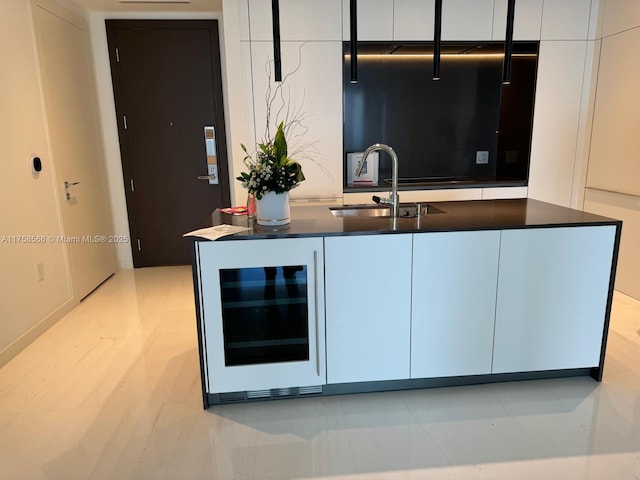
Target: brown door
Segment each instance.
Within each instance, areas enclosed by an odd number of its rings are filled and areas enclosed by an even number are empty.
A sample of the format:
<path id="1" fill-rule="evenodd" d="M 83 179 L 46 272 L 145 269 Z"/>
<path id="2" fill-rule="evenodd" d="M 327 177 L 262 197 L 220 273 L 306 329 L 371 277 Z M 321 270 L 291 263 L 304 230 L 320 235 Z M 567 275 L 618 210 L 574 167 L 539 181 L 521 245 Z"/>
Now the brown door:
<path id="1" fill-rule="evenodd" d="M 106 20 L 116 107 L 134 266 L 139 267 L 190 263 L 188 241 L 181 235 L 198 227 L 204 218 L 216 208 L 230 205 L 217 20 L 160 21 L 148 20 Z M 214 172 L 216 179 L 198 179 Z"/>

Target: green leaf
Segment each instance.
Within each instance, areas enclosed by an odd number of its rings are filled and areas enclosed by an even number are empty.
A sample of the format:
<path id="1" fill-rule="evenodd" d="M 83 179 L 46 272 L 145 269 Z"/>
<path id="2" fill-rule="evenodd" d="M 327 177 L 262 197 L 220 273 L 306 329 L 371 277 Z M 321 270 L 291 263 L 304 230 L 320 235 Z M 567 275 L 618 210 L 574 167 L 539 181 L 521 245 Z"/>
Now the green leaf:
<path id="1" fill-rule="evenodd" d="M 287 170 L 293 178 L 295 178 L 296 183 L 299 183 L 305 180 L 305 177 L 302 171 L 302 167 L 299 163 L 294 161 L 288 165 L 287 166 Z"/>
<path id="2" fill-rule="evenodd" d="M 285 165 L 288 159 L 287 156 L 287 145 L 284 132 L 284 122 L 281 122 L 278 126 L 273 143 L 274 149 L 274 153 L 279 162 L 280 165 Z"/>

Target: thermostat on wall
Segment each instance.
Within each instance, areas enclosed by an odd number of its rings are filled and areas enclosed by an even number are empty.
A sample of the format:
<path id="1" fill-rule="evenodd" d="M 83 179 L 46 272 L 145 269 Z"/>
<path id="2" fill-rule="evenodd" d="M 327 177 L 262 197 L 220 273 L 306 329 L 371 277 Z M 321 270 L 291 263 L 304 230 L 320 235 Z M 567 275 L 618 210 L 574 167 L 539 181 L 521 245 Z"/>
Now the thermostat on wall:
<path id="1" fill-rule="evenodd" d="M 30 153 L 28 158 L 29 162 L 29 166 L 33 179 L 38 178 L 43 168 L 43 164 L 40 156 L 34 153 Z"/>

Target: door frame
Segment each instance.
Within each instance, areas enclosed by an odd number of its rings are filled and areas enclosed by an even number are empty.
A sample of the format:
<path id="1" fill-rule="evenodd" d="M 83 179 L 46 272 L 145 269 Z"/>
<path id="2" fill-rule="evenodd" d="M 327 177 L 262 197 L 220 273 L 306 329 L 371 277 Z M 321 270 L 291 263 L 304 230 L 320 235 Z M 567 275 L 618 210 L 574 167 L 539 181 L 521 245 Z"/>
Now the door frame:
<path id="1" fill-rule="evenodd" d="M 34 36 L 43 95 L 48 140 L 51 153 L 61 227 L 65 237 L 72 240 L 65 242 L 64 248 L 72 298 L 77 302 L 83 301 L 118 270 L 118 265 L 113 234 L 112 206 L 107 183 L 103 133 L 100 126 L 100 113 L 89 22 L 55 0 L 30 0 Z M 59 58 L 49 54 L 44 21 L 45 15 L 66 29 L 77 33 L 82 39 L 73 39 L 73 48 L 82 49 L 81 54 L 74 50 L 75 60 L 71 67 L 65 66 L 64 70 L 82 83 L 86 101 L 82 103 L 82 127 L 75 121 L 68 109 L 56 108 L 60 95 L 71 94 L 66 80 L 56 86 L 56 76 L 52 72 L 60 71 Z M 78 146 L 77 140 L 55 135 L 56 131 L 51 125 L 60 125 L 60 118 L 74 133 L 82 129 L 84 138 L 89 140 L 91 146 L 84 149 Z M 76 148 L 61 153 L 60 144 L 72 145 Z M 73 187 L 82 180 L 83 184 L 79 195 Z M 73 94 L 76 101 L 80 98 L 81 92 L 74 90 Z M 72 44 L 68 41 L 61 47 L 66 51 Z M 46 61 L 56 61 L 54 68 Z M 81 164 L 88 167 L 84 170 L 80 169 Z M 66 181 L 71 188 L 67 190 Z"/>
<path id="2" fill-rule="evenodd" d="M 183 29 L 187 28 L 206 29 L 210 30 L 214 107 L 214 114 L 217 121 L 216 128 L 216 147 L 219 184 L 223 200 L 229 205 L 230 199 L 230 193 L 227 146 L 226 141 L 226 120 L 225 115 L 222 79 L 219 25 L 216 19 L 191 20 L 115 19 L 105 19 L 111 76 L 112 81 L 120 152 L 123 176 L 128 222 L 130 234 L 130 244 L 134 268 L 143 267 L 142 254 L 138 245 L 139 233 L 134 194 L 131 187 L 133 178 L 132 171 L 132 160 L 129 155 L 128 143 L 124 121 L 125 113 L 121 81 L 119 75 L 114 74 L 118 69 L 116 30 L 120 28 L 142 28 Z"/>

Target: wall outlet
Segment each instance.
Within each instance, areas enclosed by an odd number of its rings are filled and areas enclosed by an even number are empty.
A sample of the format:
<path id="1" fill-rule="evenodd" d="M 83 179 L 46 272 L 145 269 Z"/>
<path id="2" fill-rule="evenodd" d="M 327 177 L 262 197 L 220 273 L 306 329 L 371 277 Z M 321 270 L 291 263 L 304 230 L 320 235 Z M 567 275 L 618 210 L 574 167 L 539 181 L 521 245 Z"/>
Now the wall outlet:
<path id="1" fill-rule="evenodd" d="M 44 281 L 44 267 L 43 263 L 37 263 L 36 267 L 37 271 L 37 281 L 42 282 L 40 281 Z"/>
<path id="2" fill-rule="evenodd" d="M 476 163 L 477 165 L 484 164 L 488 164 L 489 162 L 489 151 L 477 151 L 476 154 Z"/>

